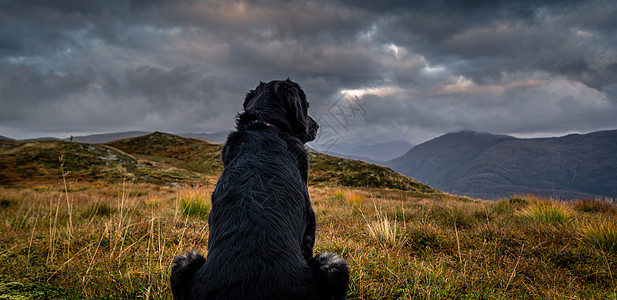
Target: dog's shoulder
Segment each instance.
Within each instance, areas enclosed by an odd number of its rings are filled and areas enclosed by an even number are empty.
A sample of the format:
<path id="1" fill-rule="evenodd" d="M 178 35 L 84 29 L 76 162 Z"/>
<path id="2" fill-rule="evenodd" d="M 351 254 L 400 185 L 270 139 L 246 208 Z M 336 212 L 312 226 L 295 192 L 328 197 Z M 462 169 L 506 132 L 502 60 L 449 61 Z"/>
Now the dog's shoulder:
<path id="1" fill-rule="evenodd" d="M 282 133 L 274 129 L 268 130 L 246 130 L 242 129 L 230 133 L 222 150 L 221 156 L 224 166 L 229 165 L 233 160 L 239 156 L 256 156 L 253 162 L 268 161 L 267 156 L 278 156 L 283 155 L 289 151 L 287 142 Z"/>
<path id="2" fill-rule="evenodd" d="M 300 171 L 303 181 L 306 183 L 308 180 L 309 160 L 308 153 L 303 143 L 298 139 L 294 137 L 287 136 L 285 139 L 287 145 L 287 149 L 290 154 L 296 162 L 297 167 Z"/>
<path id="3" fill-rule="evenodd" d="M 229 134 L 227 140 L 222 149 L 221 156 L 222 161 L 225 167 L 238 155 L 238 153 L 242 152 L 245 146 L 246 146 L 247 136 L 246 132 L 242 131 L 234 131 Z"/>

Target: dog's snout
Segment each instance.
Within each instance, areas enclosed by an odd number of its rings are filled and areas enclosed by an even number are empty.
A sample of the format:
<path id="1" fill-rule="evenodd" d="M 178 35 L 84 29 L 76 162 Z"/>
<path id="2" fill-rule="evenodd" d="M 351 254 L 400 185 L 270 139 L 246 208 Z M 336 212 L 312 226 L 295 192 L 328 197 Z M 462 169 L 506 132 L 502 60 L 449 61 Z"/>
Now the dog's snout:
<path id="1" fill-rule="evenodd" d="M 315 120 L 311 117 L 309 115 L 309 125 L 310 127 L 314 127 L 316 131 L 319 127 L 319 126 Z"/>
<path id="2" fill-rule="evenodd" d="M 315 140 L 319 127 L 319 126 L 315 120 L 311 117 L 309 115 L 308 122 L 307 135 L 306 135 L 304 143 L 305 142 L 309 142 Z"/>

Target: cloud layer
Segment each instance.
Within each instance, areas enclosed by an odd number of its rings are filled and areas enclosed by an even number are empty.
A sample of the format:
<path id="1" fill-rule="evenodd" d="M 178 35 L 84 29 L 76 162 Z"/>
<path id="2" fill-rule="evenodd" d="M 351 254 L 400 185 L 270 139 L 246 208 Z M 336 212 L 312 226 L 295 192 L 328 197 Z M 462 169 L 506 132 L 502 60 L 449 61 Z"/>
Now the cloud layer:
<path id="1" fill-rule="evenodd" d="M 312 114 L 330 124 L 339 137 L 346 140 L 381 142 L 392 139 L 403 139 L 416 143 L 447 132 L 464 129 L 531 136 L 559 134 L 617 128 L 617 10 L 615 1 L 335 1 L 104 1 L 60 2 L 19 0 L 1 2 L 0 11 L 0 134 L 20 138 L 47 135 L 63 136 L 74 134 L 128 130 L 162 130 L 172 132 L 211 132 L 231 129 L 245 93 L 260 81 L 290 77 L 304 86 L 311 102 Z M 364 108 L 367 114 L 352 117 L 346 126 L 341 126 L 331 112 L 342 94 Z"/>

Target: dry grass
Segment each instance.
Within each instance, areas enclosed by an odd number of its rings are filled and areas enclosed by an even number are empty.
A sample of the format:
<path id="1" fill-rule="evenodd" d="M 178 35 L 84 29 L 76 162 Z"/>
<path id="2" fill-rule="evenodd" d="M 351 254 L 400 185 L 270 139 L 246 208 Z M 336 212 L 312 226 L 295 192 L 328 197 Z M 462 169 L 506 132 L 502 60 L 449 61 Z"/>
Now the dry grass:
<path id="1" fill-rule="evenodd" d="M 587 241 L 594 246 L 602 250 L 612 254 L 617 254 L 617 223 L 613 220 L 602 220 L 596 223 L 589 224 L 581 229 L 583 239 Z"/>
<path id="2" fill-rule="evenodd" d="M 177 199 L 179 203 L 180 208 L 183 214 L 187 216 L 198 216 L 206 220 L 210 212 L 211 208 L 211 194 L 207 192 L 202 188 L 194 188 L 192 189 L 183 189 L 178 191 Z"/>
<path id="3" fill-rule="evenodd" d="M 179 213 L 176 195 L 185 192 L 156 186 L 123 184 L 100 189 L 74 193 L 62 192 L 59 186 L 42 193 L 32 190 L 0 190 L 3 195 L 20 199 L 19 203 L 3 208 L 0 214 L 6 221 L 2 224 L 0 239 L 3 245 L 0 249 L 1 273 L 19 281 L 30 283 L 63 287 L 64 295 L 79 299 L 124 298 L 169 299 L 168 281 L 171 257 L 187 249 L 203 250 L 206 246 L 207 226 L 202 218 L 189 216 Z M 145 189 L 158 193 L 157 205 L 152 205 L 153 199 L 137 191 Z"/>
<path id="4" fill-rule="evenodd" d="M 396 219 L 391 219 L 375 205 L 375 215 L 374 220 L 367 221 L 367 230 L 370 236 L 384 247 L 393 248 L 402 245 L 404 241 L 400 228 L 404 228 L 404 224 L 400 224 Z"/>
<path id="5" fill-rule="evenodd" d="M 528 202 L 529 204 L 523 210 L 520 215 L 529 220 L 534 222 L 555 225 L 563 225 L 572 221 L 573 211 L 567 204 L 550 199 L 545 199 L 531 198 Z"/>
<path id="6" fill-rule="evenodd" d="M 570 204 L 527 197 L 490 202 L 445 197 L 423 198 L 412 192 L 374 189 L 347 189 L 310 188 L 318 223 L 315 252 L 335 251 L 348 259 L 352 273 L 348 299 L 494 299 L 533 298 L 566 299 L 612 299 L 616 298 L 617 253 L 593 239 L 614 241 L 616 215 L 611 208 L 592 211 L 569 209 Z M 92 185 L 68 183 L 68 190 L 63 185 L 31 188 L 0 189 L 0 286 L 0 294 L 11 294 L 18 290 L 34 291 L 25 298 L 118 299 L 171 299 L 168 281 L 172 257 L 190 249 L 206 252 L 208 227 L 203 215 L 182 213 L 181 196 L 208 198 L 213 186 L 174 188 L 143 184 Z M 539 203 L 567 211 L 568 221 L 553 227 L 555 217 L 529 219 L 525 217 Z M 363 201 L 349 201 L 348 195 L 354 195 Z"/>
<path id="7" fill-rule="evenodd" d="M 586 198 L 588 199 L 581 199 L 574 202 L 573 205 L 574 209 L 581 212 L 587 212 L 594 213 L 599 212 L 604 213 L 617 214 L 617 207 L 614 202 L 606 199 L 592 199 Z"/>

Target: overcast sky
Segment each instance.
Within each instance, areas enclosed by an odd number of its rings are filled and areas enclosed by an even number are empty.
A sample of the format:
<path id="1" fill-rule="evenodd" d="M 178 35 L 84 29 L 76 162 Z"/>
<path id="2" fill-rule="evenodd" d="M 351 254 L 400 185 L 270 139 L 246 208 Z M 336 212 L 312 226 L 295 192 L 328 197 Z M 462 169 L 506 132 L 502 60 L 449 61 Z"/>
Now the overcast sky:
<path id="1" fill-rule="evenodd" d="M 230 131 L 247 91 L 263 81 L 290 77 L 304 88 L 311 104 L 311 115 L 322 123 L 323 135 L 333 135 L 327 142 L 337 141 L 374 143 L 400 139 L 416 144 L 450 131 L 469 130 L 525 136 L 556 136 L 574 132 L 583 133 L 617 127 L 617 1 L 546 0 L 542 1 L 465 1 L 461 0 L 395 1 L 153 1 L 91 0 L 87 1 L 0 0 L 0 135 L 16 138 L 77 135 L 134 130 L 163 131 L 173 133 Z"/>

